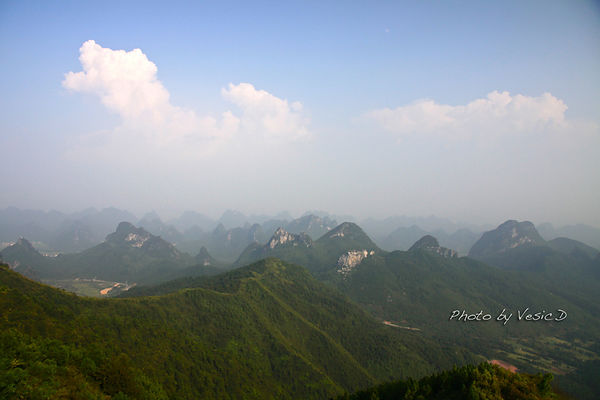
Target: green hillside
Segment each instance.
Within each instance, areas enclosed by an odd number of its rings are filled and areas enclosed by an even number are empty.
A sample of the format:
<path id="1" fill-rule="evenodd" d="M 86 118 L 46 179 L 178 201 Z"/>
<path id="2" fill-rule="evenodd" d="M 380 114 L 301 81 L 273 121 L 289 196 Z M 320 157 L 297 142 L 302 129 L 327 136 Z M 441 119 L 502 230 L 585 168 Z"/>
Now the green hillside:
<path id="1" fill-rule="evenodd" d="M 393 252 L 380 257 L 367 258 L 344 279 L 338 283 L 338 288 L 377 317 L 401 325 L 421 329 L 424 335 L 436 337 L 442 340 L 462 340 L 470 349 L 488 357 L 499 356 L 512 349 L 508 342 L 530 341 L 529 347 L 535 345 L 544 357 L 561 358 L 572 368 L 584 359 L 563 349 L 557 351 L 542 343 L 541 337 L 559 337 L 563 340 L 578 340 L 589 345 L 583 347 L 598 357 L 598 351 L 593 346 L 600 334 L 600 325 L 592 295 L 583 292 L 563 295 L 549 290 L 545 279 L 533 277 L 520 271 L 508 271 L 492 267 L 468 258 L 446 258 L 423 250 L 418 252 Z M 533 312 L 567 310 L 568 318 L 562 322 L 529 322 L 518 319 L 518 314 L 528 307 Z M 494 317 L 489 321 L 463 322 L 449 319 L 454 309 L 473 314 L 482 310 Z M 521 368 L 544 367 L 539 358 L 514 358 L 513 362 Z M 514 316 L 506 325 L 495 319 L 504 308 Z"/>
<path id="2" fill-rule="evenodd" d="M 0 270 L 0 308 L 3 312 L 0 322 L 0 397 L 8 398 L 240 398 L 325 398 L 367 387 L 385 380 L 422 375 L 459 363 L 477 360 L 464 350 L 437 344 L 409 331 L 393 329 L 374 320 L 339 294 L 314 280 L 303 268 L 270 259 L 211 278 L 207 278 L 195 288 L 181 290 L 162 296 L 116 299 L 82 298 L 29 280 L 3 266 Z"/>
<path id="3" fill-rule="evenodd" d="M 590 258 L 582 251 L 566 254 L 552 249 L 539 237 L 532 224 L 509 221 L 499 227 L 499 231 L 484 236 L 480 249 L 491 265 L 465 257 L 459 258 L 450 250 L 439 247 L 434 238 L 426 237 L 408 252 L 397 251 L 389 253 L 379 250 L 366 254 L 356 250 L 368 248 L 368 241 L 344 245 L 342 238 L 327 234 L 309 246 L 276 246 L 272 249 L 263 247 L 262 254 L 275 255 L 287 261 L 304 263 L 319 280 L 337 288 L 377 318 L 399 329 L 409 330 L 442 343 L 460 343 L 472 351 L 489 359 L 496 358 L 517 366 L 521 370 L 531 372 L 542 371 L 560 374 L 559 382 L 564 387 L 588 387 L 594 381 L 586 378 L 584 384 L 570 385 L 572 381 L 581 382 L 600 359 L 600 312 L 597 295 L 600 291 L 600 257 Z M 518 320 L 518 313 L 558 313 L 559 308 L 568 312 L 567 320 L 560 322 Z M 490 314 L 491 320 L 467 322 L 448 319 L 456 309 L 471 314 Z M 506 325 L 496 319 L 503 310 L 514 315 Z M 575 389 L 575 393 L 582 394 L 585 390 Z M 334 246 L 336 238 L 341 245 Z"/>

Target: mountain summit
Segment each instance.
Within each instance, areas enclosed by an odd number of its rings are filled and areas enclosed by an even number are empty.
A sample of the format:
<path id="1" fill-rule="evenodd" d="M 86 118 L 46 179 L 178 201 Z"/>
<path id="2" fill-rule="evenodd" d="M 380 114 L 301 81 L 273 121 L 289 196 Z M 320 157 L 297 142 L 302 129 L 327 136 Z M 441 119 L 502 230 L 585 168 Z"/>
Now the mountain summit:
<path id="1" fill-rule="evenodd" d="M 451 258 L 452 257 L 457 257 L 458 253 L 454 250 L 440 246 L 436 238 L 430 235 L 425 235 L 420 239 L 412 245 L 408 251 L 413 252 L 423 250 L 430 252 L 435 253 L 443 257 Z"/>
<path id="2" fill-rule="evenodd" d="M 33 278 L 39 278 L 38 273 L 35 267 L 42 266 L 42 269 L 47 269 L 49 258 L 45 257 L 39 253 L 27 239 L 21 237 L 13 244 L 0 252 L 0 259 L 7 263 L 13 268 L 24 275 Z"/>
<path id="3" fill-rule="evenodd" d="M 343 242 L 350 248 L 357 248 L 376 249 L 377 247 L 373 241 L 369 237 L 359 226 L 354 223 L 348 222 L 344 222 L 323 235 L 318 241 L 322 243 L 330 242 L 331 243 Z"/>
<path id="4" fill-rule="evenodd" d="M 14 246 L 19 247 L 21 247 L 27 251 L 34 252 L 38 253 L 38 252 L 33 246 L 26 238 L 22 237 L 18 239 L 14 245 Z"/>
<path id="5" fill-rule="evenodd" d="M 129 222 L 120 222 L 115 232 L 110 234 L 106 236 L 106 241 L 117 244 L 118 243 L 126 243 L 133 247 L 142 247 L 143 245 L 152 235 L 147 231 L 143 228 L 137 228 Z"/>
<path id="6" fill-rule="evenodd" d="M 211 256 L 208 251 L 206 247 L 203 246 L 198 253 L 194 258 L 194 261 L 198 264 L 204 266 L 214 266 L 218 267 L 222 266 L 222 263 Z"/>
<path id="7" fill-rule="evenodd" d="M 430 235 L 425 235 L 411 246 L 409 250 L 410 251 L 415 251 L 421 249 L 434 248 L 439 247 L 439 244 L 436 238 Z"/>
<path id="8" fill-rule="evenodd" d="M 539 234 L 533 224 L 529 221 L 519 222 L 515 220 L 508 220 L 493 230 L 484 233 L 480 239 L 474 244 L 469 253 L 469 257 L 479 258 L 494 254 L 502 253 L 518 247 L 527 247 L 543 245 L 547 242 L 543 239 Z"/>
<path id="9" fill-rule="evenodd" d="M 152 257 L 180 259 L 181 255 L 174 245 L 158 236 L 153 235 L 143 228 L 138 228 L 128 222 L 121 222 L 114 233 L 110 234 L 106 237 L 106 243 L 115 246 L 120 247 L 124 246 L 128 247 L 141 249 L 147 255 Z"/>

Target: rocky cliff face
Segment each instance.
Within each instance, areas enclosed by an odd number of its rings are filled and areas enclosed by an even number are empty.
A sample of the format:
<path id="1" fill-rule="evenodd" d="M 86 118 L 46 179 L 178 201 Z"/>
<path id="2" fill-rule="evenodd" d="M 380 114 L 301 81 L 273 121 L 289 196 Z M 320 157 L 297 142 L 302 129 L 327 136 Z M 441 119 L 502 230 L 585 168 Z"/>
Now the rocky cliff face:
<path id="1" fill-rule="evenodd" d="M 279 246 L 286 245 L 312 247 L 312 241 L 308 235 L 304 234 L 293 234 L 288 232 L 282 228 L 278 228 L 268 242 L 266 247 L 273 249 Z"/>
<path id="2" fill-rule="evenodd" d="M 364 250 L 351 250 L 340 256 L 337 262 L 337 272 L 343 275 L 344 278 L 367 257 L 374 255 L 374 250 L 369 251 L 362 249 Z"/>
<path id="3" fill-rule="evenodd" d="M 130 246 L 135 247 L 142 247 L 146 241 L 150 238 L 150 235 L 141 234 L 133 233 L 129 233 L 124 239 Z"/>

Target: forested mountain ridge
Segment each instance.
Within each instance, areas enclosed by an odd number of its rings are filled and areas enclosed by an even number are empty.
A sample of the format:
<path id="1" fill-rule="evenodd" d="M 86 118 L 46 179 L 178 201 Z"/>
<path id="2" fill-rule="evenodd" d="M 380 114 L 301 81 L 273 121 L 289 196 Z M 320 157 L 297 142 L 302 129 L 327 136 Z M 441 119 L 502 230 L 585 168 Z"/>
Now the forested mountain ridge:
<path id="1" fill-rule="evenodd" d="M 0 324 L 2 355 L 0 361 L 3 397 L 54 398 L 60 397 L 103 398 L 116 395 L 128 398 L 325 398 L 394 378 L 423 375 L 456 363 L 478 360 L 460 348 L 447 348 L 407 331 L 393 329 L 374 320 L 339 294 L 314 280 L 303 268 L 270 259 L 202 281 L 202 285 L 160 296 L 125 299 L 97 299 L 83 298 L 30 281 L 4 266 L 0 268 L 0 309 L 5 310 Z"/>

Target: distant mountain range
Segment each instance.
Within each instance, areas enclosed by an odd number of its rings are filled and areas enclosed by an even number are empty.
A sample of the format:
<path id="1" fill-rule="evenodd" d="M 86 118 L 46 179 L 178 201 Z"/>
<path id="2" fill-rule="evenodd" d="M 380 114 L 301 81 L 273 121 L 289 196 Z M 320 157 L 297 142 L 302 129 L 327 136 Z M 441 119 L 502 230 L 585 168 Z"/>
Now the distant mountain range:
<path id="1" fill-rule="evenodd" d="M 237 211 L 227 210 L 219 220 L 213 220 L 201 214 L 189 211 L 182 214 L 182 216 L 167 223 L 162 221 L 156 213 L 147 213 L 139 220 L 131 213 L 111 208 L 99 211 L 92 209 L 73 214 L 24 210 L 10 208 L 0 211 L 0 244 L 4 243 L 1 249 L 15 243 L 19 237 L 24 237 L 33 243 L 41 252 L 51 254 L 80 252 L 101 243 L 120 221 L 128 221 L 142 227 L 148 232 L 176 245 L 180 250 L 190 253 L 195 253 L 202 247 L 206 247 L 210 253 L 219 259 L 229 262 L 235 261 L 246 247 L 253 242 L 265 243 L 278 227 L 283 227 L 291 232 L 305 232 L 316 237 L 321 235 L 337 225 L 336 221 L 326 217 L 306 215 L 294 220 L 286 213 L 280 213 L 274 217 L 262 216 L 247 217 Z"/>
<path id="2" fill-rule="evenodd" d="M 600 229 L 582 224 L 562 226 L 563 227 L 555 228 L 551 223 L 544 223 L 537 226 L 538 230 L 543 237 L 548 240 L 554 239 L 560 237 L 570 238 L 584 243 L 597 249 L 600 249 Z"/>
<path id="3" fill-rule="evenodd" d="M 312 215 L 308 215 L 291 221 L 283 220 L 268 220 L 260 224 L 256 223 L 252 225 L 247 223 L 240 227 L 228 229 L 220 222 L 212 232 L 186 232 L 186 237 L 179 242 L 175 242 L 180 249 L 190 252 L 197 251 L 199 247 L 204 247 L 217 258 L 227 262 L 234 262 L 248 245 L 253 243 L 262 244 L 266 243 L 275 230 L 281 227 L 293 233 L 306 233 L 310 235 L 319 236 L 336 226 L 336 221 Z"/>
<path id="4" fill-rule="evenodd" d="M 38 280 L 49 279 L 80 278 L 96 278 L 109 281 L 148 283 L 162 281 L 165 277 L 173 278 L 184 271 L 191 275 L 189 268 L 197 264 L 198 274 L 206 270 L 206 274 L 212 272 L 211 257 L 206 264 L 206 249 L 200 257 L 200 263 L 188 254 L 180 251 L 172 244 L 148 232 L 142 228 L 138 228 L 127 222 L 121 222 L 114 233 L 109 234 L 102 243 L 79 253 L 61 254 L 55 257 L 44 257 L 35 249 L 27 239 L 21 238 L 14 244 L 0 252 L 2 259 L 12 265 L 15 270 L 25 275 Z"/>
<path id="5" fill-rule="evenodd" d="M 48 212 L 33 210 L 22 210 L 12 207 L 0 211 L 0 242 L 9 243 L 20 237 L 25 237 L 40 244 L 41 250 L 48 251 L 73 252 L 86 249 L 101 242 L 107 234 L 113 231 L 120 221 L 135 221 L 136 217 L 129 212 L 112 208 L 107 208 L 102 210 L 88 209 L 78 213 L 68 214 L 52 211 Z"/>
<path id="6" fill-rule="evenodd" d="M 181 250 L 193 254 L 203 246 L 218 259 L 228 262 L 234 262 L 245 248 L 254 241 L 264 244 L 279 226 L 291 233 L 305 233 L 314 238 L 318 238 L 337 225 L 337 221 L 346 221 L 358 223 L 380 248 L 387 251 L 406 250 L 420 238 L 426 235 L 434 236 L 442 246 L 455 250 L 461 255 L 466 255 L 485 229 L 490 227 L 454 223 L 446 219 L 435 217 L 415 217 L 399 216 L 382 219 L 369 218 L 359 222 L 351 216 L 335 216 L 323 211 L 310 211 L 295 220 L 287 211 L 273 216 L 261 215 L 247 216 L 238 211 L 228 210 L 217 220 L 197 212 L 187 211 L 180 216 L 165 222 L 154 212 L 147 213 L 140 220 L 129 212 L 113 208 L 98 210 L 91 208 L 81 212 L 68 214 L 55 211 L 22 210 L 12 207 L 0 211 L 0 250 L 12 244 L 20 237 L 25 237 L 34 244 L 37 249 L 46 254 L 79 252 L 101 243 L 120 221 L 127 221 L 144 228 L 149 232 L 174 244 Z M 580 241 L 592 247 L 600 248 L 600 229 L 584 225 L 573 225 L 556 228 L 546 223 L 538 227 L 542 237 L 549 240 L 559 237 L 565 237 Z"/>

